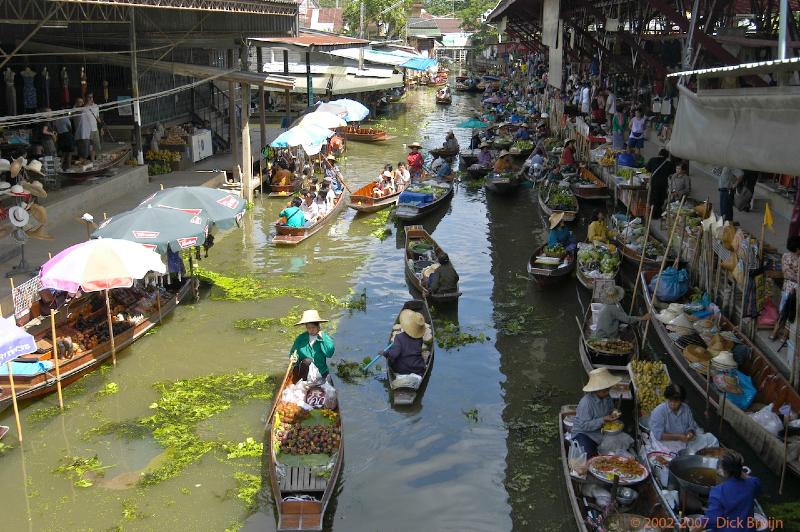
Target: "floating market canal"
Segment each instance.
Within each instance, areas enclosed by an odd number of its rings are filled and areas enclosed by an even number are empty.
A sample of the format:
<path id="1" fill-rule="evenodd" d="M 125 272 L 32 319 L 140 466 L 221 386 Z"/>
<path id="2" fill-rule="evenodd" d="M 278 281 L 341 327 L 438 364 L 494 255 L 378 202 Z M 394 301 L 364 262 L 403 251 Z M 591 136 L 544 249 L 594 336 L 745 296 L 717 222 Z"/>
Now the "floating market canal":
<path id="1" fill-rule="evenodd" d="M 199 266 L 215 286 L 202 289 L 200 302 L 182 304 L 163 326 L 122 353 L 116 368 L 108 364 L 65 389 L 66 414 L 59 415 L 55 394 L 23 407 L 24 452 L 6 452 L 0 461 L 0 480 L 3 486 L 3 530 L 272 530 L 275 526 L 262 456 L 265 419 L 287 362 L 289 347 L 298 330 L 293 326 L 303 309 L 315 307 L 326 317 L 337 346 L 333 362 L 359 362 L 384 348 L 391 324 L 404 302 L 411 298 L 403 274 L 402 227 L 386 224 L 383 213 L 358 217 L 350 209 L 322 231 L 293 250 L 269 245 L 273 223 L 284 201 L 263 199 L 245 217 L 244 228 L 221 239 Z M 487 196 L 481 188 L 461 183 L 450 206 L 424 220 L 423 225 L 449 254 L 461 277 L 458 311 L 433 310 L 439 346 L 432 375 L 421 401 L 410 410 L 391 409 L 382 370 L 365 378 L 337 379 L 345 443 L 344 472 L 326 518 L 326 529 L 341 531 L 442 530 L 575 530 L 574 519 L 567 502 L 559 458 L 557 415 L 559 404 L 576 403 L 586 377 L 578 359 L 574 316 L 582 314 L 574 282 L 543 290 L 528 280 L 524 265 L 546 233 L 531 190 L 509 197 Z M 395 139 L 379 144 L 352 144 L 342 167 L 352 189 L 375 177 L 383 164 L 405 160 L 404 145 L 418 139 L 427 148 L 440 145 L 446 131 L 470 116 L 477 100 L 457 94 L 451 107 L 436 108 L 433 89 L 416 89 L 379 122 Z M 741 443 L 727 437 L 727 443 L 742 450 L 770 493 L 776 492 L 776 480 Z M 455 130 L 462 145 L 468 143 L 468 130 Z M 10 410 L 0 421 L 13 424 Z M 797 490 L 795 479 L 789 478 L 788 490 Z"/>

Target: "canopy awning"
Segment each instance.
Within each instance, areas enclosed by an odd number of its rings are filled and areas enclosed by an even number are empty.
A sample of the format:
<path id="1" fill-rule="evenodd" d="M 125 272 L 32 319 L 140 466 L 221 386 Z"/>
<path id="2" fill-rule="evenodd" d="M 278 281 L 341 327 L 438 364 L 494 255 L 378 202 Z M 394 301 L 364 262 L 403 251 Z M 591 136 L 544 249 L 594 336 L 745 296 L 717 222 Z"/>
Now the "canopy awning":
<path id="1" fill-rule="evenodd" d="M 406 68 L 414 70 L 424 71 L 430 69 L 438 64 L 437 60 L 433 59 L 425 58 L 413 58 L 400 65 L 402 68 Z"/>
<path id="2" fill-rule="evenodd" d="M 376 78 L 356 77 L 351 75 L 343 76 L 334 76 L 332 90 L 332 95 L 339 95 L 382 90 L 387 90 L 392 88 L 401 87 L 404 85 L 402 74 L 394 74 L 389 78 Z"/>

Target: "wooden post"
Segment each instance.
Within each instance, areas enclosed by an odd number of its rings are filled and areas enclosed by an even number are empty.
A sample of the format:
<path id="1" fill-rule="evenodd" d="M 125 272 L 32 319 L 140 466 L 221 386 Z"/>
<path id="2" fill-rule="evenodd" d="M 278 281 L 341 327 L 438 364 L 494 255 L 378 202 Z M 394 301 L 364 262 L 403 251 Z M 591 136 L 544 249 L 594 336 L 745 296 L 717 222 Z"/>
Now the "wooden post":
<path id="1" fill-rule="evenodd" d="M 649 207 L 649 212 L 646 227 L 645 238 L 640 258 L 638 269 L 635 280 L 635 282 L 631 299 L 631 303 L 629 315 L 632 315 L 634 310 L 637 293 L 645 255 L 645 251 L 649 240 L 649 233 L 652 217 L 653 207 Z"/>
<path id="2" fill-rule="evenodd" d="M 7 362 L 7 367 L 9 375 L 9 382 L 11 390 L 12 402 L 19 442 L 22 443 L 23 439 L 20 419 L 17 400 L 16 395 L 16 391 L 13 376 L 12 361 Z"/>
<path id="3" fill-rule="evenodd" d="M 671 246 L 677 224 L 678 218 L 677 216 L 672 227 L 662 260 L 654 289 L 652 298 L 651 313 L 652 315 L 656 309 L 655 305 L 657 297 L 657 292 L 660 284 L 661 276 L 665 266 Z M 643 334 L 641 347 L 644 348 L 650 321 L 647 321 L 645 327 L 644 333 Z M 678 210 L 680 212 L 684 203 L 686 196 L 684 195 L 681 200 Z"/>
<path id="4" fill-rule="evenodd" d="M 158 316 L 158 322 L 160 323 L 162 320 L 162 312 L 160 294 L 160 290 L 158 286 L 156 286 L 156 293 L 157 297 L 156 297 Z"/>
<path id="5" fill-rule="evenodd" d="M 111 310 L 109 297 L 107 288 L 104 292 L 107 314 L 109 335 L 110 343 L 111 341 L 112 359 L 113 365 L 116 365 L 116 351 L 115 340 L 113 330 L 112 314 Z"/>
<path id="6" fill-rule="evenodd" d="M 723 390 L 721 405 L 721 409 L 720 420 L 718 430 L 718 438 L 721 437 L 725 411 L 727 391 Z M 709 372 L 710 370 L 710 364 L 709 366 Z"/>
<path id="7" fill-rule="evenodd" d="M 242 193 L 246 202 L 250 203 L 253 201 L 252 178 L 252 163 L 250 133 L 249 114 L 250 84 L 241 84 L 242 102 L 241 127 L 242 149 L 241 153 L 242 157 L 242 180 L 243 188 Z"/>
<path id="8" fill-rule="evenodd" d="M 235 170 L 239 157 L 239 150 L 237 121 L 236 114 L 236 83 L 233 81 L 228 81 L 228 104 L 229 126 L 229 133 L 231 156 L 231 162 L 230 169 Z M 239 70 L 233 49 L 228 49 L 228 68 L 234 70 Z"/>
<path id="9" fill-rule="evenodd" d="M 747 292 L 750 281 L 750 266 L 749 268 L 751 257 L 750 246 L 748 245 L 744 266 L 744 270 L 742 276 L 742 290 L 741 309 L 738 326 L 741 330 L 745 314 L 745 307 Z"/>
<path id="10" fill-rule="evenodd" d="M 262 83 L 259 87 L 259 104 L 260 116 L 259 120 L 260 134 L 260 146 L 262 150 L 267 143 L 266 140 L 266 136 L 265 95 L 265 89 Z M 263 71 L 263 46 L 256 46 L 257 62 L 257 70 L 260 75 Z"/>
<path id="11" fill-rule="evenodd" d="M 57 336 L 55 323 L 54 310 L 51 308 L 50 313 L 52 339 L 52 351 L 56 375 L 56 383 L 60 409 L 63 411 L 64 407 L 61 382 L 60 381 L 60 364 L 58 358 Z"/>

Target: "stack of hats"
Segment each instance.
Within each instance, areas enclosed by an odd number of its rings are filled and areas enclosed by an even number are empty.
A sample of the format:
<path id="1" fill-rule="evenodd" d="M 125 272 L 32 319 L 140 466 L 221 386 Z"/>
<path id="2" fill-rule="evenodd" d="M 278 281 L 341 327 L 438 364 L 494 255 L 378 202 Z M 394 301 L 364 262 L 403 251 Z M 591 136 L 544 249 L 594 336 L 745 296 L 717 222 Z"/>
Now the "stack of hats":
<path id="1" fill-rule="evenodd" d="M 709 371 L 709 364 L 714 356 L 706 349 L 698 345 L 690 344 L 683 351 L 683 355 L 693 369 L 704 375 L 707 375 Z"/>
<path id="2" fill-rule="evenodd" d="M 726 350 L 721 352 L 710 361 L 710 369 L 713 376 L 715 385 L 722 391 L 734 394 L 742 394 L 742 389 L 739 383 L 737 371 L 738 365 L 732 353 Z"/>
<path id="3" fill-rule="evenodd" d="M 674 332 L 681 336 L 687 336 L 694 333 L 694 329 L 692 323 L 685 313 L 681 313 L 666 324 L 666 328 L 670 331 Z"/>
<path id="4" fill-rule="evenodd" d="M 708 351 L 715 355 L 715 356 L 720 354 L 723 352 L 730 352 L 734 346 L 734 342 L 730 341 L 719 334 L 715 334 L 712 338 L 710 343 L 708 343 Z"/>
<path id="5" fill-rule="evenodd" d="M 683 305 L 678 303 L 671 303 L 668 307 L 663 310 L 656 315 L 656 318 L 663 323 L 667 324 L 674 319 L 684 312 L 683 309 Z"/>

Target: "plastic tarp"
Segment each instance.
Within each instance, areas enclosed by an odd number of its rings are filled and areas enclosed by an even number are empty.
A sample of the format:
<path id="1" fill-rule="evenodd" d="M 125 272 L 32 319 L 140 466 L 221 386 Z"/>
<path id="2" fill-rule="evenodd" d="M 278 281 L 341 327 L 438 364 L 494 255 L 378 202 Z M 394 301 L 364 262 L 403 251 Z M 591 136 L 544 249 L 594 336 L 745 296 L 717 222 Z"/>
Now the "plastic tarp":
<path id="1" fill-rule="evenodd" d="M 407 204 L 418 205 L 423 205 L 427 204 L 432 203 L 434 199 L 434 195 L 430 193 L 418 193 L 410 191 L 405 191 L 401 193 L 398 199 L 398 203 Z"/>
<path id="2" fill-rule="evenodd" d="M 793 139 L 800 139 L 800 89 L 789 87 L 772 87 L 761 89 L 722 90 L 696 94 L 680 85 L 680 95 L 676 119 L 668 149 L 676 157 L 698 161 L 718 166 L 725 166 L 770 173 L 800 175 L 800 159 L 795 151 L 787 148 Z"/>
<path id="3" fill-rule="evenodd" d="M 424 71 L 436 66 L 438 64 L 437 60 L 433 59 L 423 58 L 413 58 L 400 65 L 400 67 L 406 68 L 414 70 Z"/>

